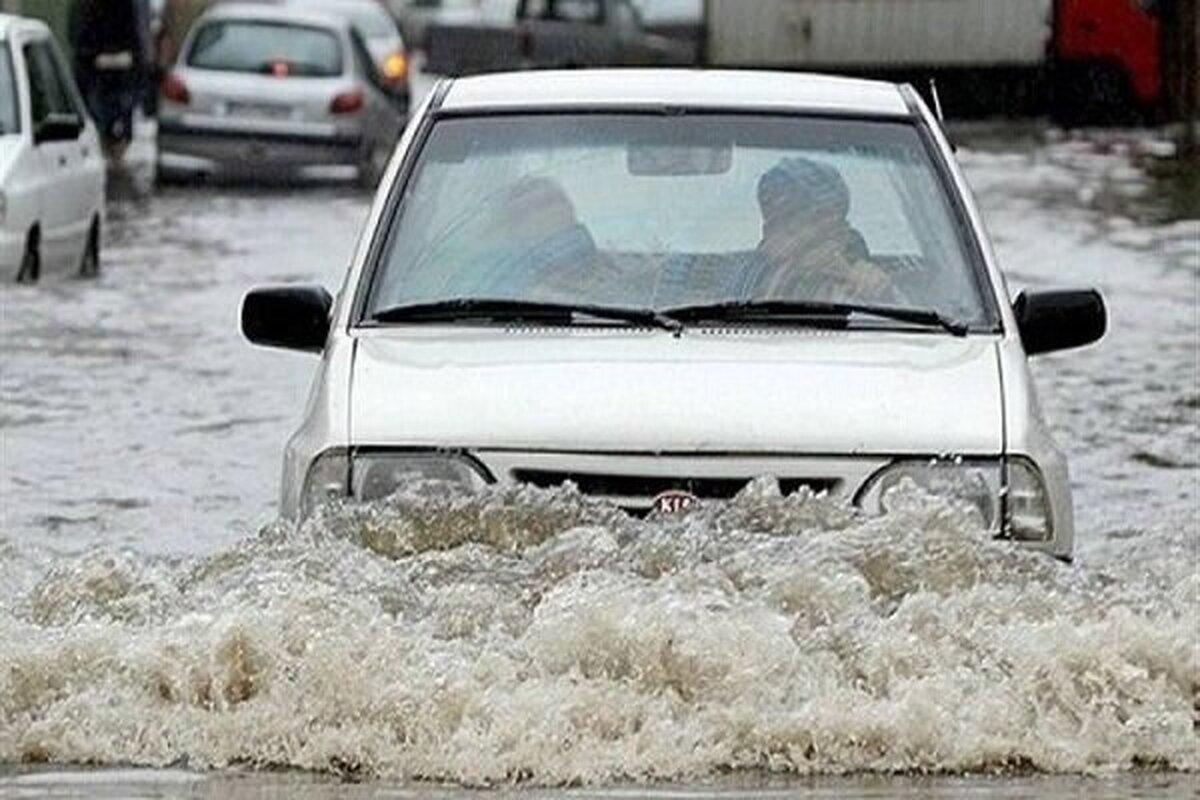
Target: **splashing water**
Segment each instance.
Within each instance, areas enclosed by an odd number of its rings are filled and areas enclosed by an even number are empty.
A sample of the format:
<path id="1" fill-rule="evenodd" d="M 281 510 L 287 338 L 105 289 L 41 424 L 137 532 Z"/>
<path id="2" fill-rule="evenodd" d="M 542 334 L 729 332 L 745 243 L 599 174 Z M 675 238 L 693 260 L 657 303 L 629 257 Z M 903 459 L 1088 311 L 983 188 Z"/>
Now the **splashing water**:
<path id="1" fill-rule="evenodd" d="M 1184 541 L 1110 572 L 1085 571 L 989 538 L 967 512 L 908 490 L 892 496 L 890 514 L 874 520 L 806 491 L 785 498 L 765 479 L 729 503 L 703 506 L 683 516 L 637 520 L 573 490 L 499 486 L 474 494 L 436 484 L 414 484 L 382 504 L 326 510 L 297 530 L 279 523 L 235 547 L 204 557 L 162 559 L 111 550 L 63 560 L 0 544 L 0 761 L 282 766 L 401 779 L 435 779 L 477 785 L 514 781 L 551 785 L 625 780 L 685 780 L 743 768 L 799 774 L 1021 770 L 1087 772 L 1146 767 L 1197 770 L 1197 704 L 1200 697 L 1200 575 Z"/>

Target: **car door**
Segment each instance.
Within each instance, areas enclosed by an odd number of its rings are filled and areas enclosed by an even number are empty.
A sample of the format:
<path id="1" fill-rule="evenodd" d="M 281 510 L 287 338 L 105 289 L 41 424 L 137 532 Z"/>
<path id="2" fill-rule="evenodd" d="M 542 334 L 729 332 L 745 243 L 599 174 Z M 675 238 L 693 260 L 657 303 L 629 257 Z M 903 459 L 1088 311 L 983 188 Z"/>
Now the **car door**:
<path id="1" fill-rule="evenodd" d="M 56 79 L 57 91 L 55 97 L 65 113 L 75 116 L 84 124 L 78 138 L 67 142 L 68 168 L 62 177 L 68 187 L 69 211 L 73 233 L 77 237 L 85 237 L 90 228 L 93 217 L 101 212 L 103 204 L 106 168 L 97 133 L 65 59 L 54 40 L 50 38 L 43 42 Z"/>
<path id="2" fill-rule="evenodd" d="M 5 107 L 0 109 L 0 158 L 9 165 L 3 176 L 3 183 L 0 187 L 4 197 L 3 210 L 0 225 L 7 241 L 0 249 L 0 282 L 14 279 L 23 257 L 26 238 L 39 216 L 40 184 L 43 179 L 39 160 L 32 146 L 28 120 L 23 61 L 19 41 L 0 39 L 0 97 L 5 99 Z"/>
<path id="3" fill-rule="evenodd" d="M 56 74 L 48 41 L 43 37 L 35 37 L 25 41 L 22 46 L 22 56 L 26 66 L 27 87 L 30 100 L 31 132 L 37 163 L 43 180 L 39 181 L 40 245 L 43 268 L 63 267 L 71 260 L 77 234 L 76 204 L 72 198 L 72 170 L 80 165 L 76 142 L 61 140 L 42 140 L 39 132 L 53 114 L 70 113 L 70 105 Z"/>

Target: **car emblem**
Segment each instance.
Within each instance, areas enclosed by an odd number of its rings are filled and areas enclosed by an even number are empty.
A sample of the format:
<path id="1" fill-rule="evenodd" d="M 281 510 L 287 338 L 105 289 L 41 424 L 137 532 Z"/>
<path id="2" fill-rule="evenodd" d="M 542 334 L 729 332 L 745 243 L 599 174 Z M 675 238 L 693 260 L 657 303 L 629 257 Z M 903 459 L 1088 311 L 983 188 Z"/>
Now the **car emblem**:
<path id="1" fill-rule="evenodd" d="M 698 503 L 699 498 L 690 492 L 678 490 L 668 490 L 657 495 L 652 501 L 652 511 L 662 514 L 676 514 L 681 513 L 691 508 Z"/>

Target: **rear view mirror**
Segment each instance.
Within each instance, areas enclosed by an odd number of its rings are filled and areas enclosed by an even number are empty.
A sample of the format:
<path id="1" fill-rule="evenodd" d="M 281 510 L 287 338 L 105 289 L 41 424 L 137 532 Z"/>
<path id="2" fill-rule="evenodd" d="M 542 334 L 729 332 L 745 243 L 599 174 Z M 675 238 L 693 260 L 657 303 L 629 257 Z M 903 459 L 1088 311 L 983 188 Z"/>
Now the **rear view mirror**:
<path id="1" fill-rule="evenodd" d="M 256 288 L 247 293 L 242 304 L 241 317 L 242 332 L 249 341 L 257 345 L 311 352 L 322 352 L 330 327 L 330 317 L 333 301 L 328 291 L 319 286 L 283 286 Z"/>
<path id="2" fill-rule="evenodd" d="M 83 122 L 76 114 L 50 113 L 35 127 L 34 136 L 36 143 L 60 141 L 72 141 L 78 139 L 83 129 Z"/>
<path id="3" fill-rule="evenodd" d="M 627 154 L 627 168 L 630 174 L 637 176 L 689 176 L 726 174 L 732 166 L 733 148 L 731 143 L 726 146 L 710 146 L 678 144 L 652 144 L 638 143 L 630 145 Z"/>
<path id="4" fill-rule="evenodd" d="M 1079 347 L 1099 340 L 1105 334 L 1107 326 L 1107 312 L 1102 296 L 1094 289 L 1082 290 L 1058 290 L 1031 292 L 1024 291 L 1019 294 L 1013 306 L 1024 349 L 1029 356 Z"/>

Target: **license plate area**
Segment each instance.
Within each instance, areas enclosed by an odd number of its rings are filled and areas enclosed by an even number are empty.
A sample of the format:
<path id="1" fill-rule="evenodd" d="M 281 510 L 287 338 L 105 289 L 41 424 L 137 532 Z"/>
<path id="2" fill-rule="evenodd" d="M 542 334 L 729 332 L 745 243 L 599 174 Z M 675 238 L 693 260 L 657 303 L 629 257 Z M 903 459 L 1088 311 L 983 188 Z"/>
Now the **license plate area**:
<path id="1" fill-rule="evenodd" d="M 288 119 L 293 115 L 291 106 L 279 104 L 229 101 L 226 106 L 226 111 L 229 116 L 262 119 Z"/>

